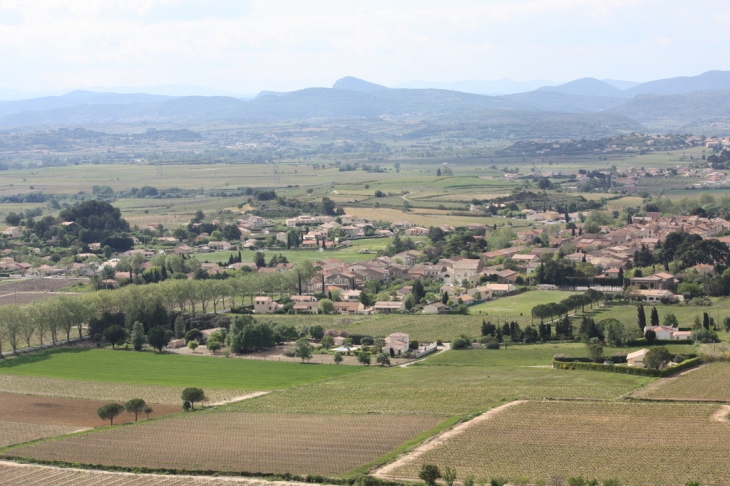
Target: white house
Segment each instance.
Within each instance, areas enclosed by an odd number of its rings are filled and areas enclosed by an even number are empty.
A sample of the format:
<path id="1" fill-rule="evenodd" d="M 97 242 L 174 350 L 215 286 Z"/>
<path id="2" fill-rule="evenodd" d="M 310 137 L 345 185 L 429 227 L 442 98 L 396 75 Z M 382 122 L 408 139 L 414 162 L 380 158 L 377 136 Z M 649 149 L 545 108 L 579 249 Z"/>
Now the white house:
<path id="1" fill-rule="evenodd" d="M 273 301 L 271 297 L 265 296 L 259 296 L 254 299 L 254 312 L 257 314 L 266 314 L 273 313 L 283 308 L 283 306 Z"/>
<path id="2" fill-rule="evenodd" d="M 447 309 L 446 305 L 440 302 L 429 304 L 424 306 L 422 312 L 424 314 L 438 314 L 443 312 Z"/>
<path id="3" fill-rule="evenodd" d="M 488 283 L 485 287 L 495 295 L 501 295 L 510 293 L 516 290 L 516 285 L 509 283 L 504 284 L 496 283 Z"/>
<path id="4" fill-rule="evenodd" d="M 633 292 L 640 295 L 640 296 L 644 297 L 647 302 L 660 302 L 663 300 L 671 300 L 675 298 L 675 294 L 668 290 L 652 290 L 640 289 Z"/>
<path id="5" fill-rule="evenodd" d="M 399 333 L 394 333 L 385 338 L 385 345 L 383 348 L 383 353 L 390 354 L 396 356 L 404 354 L 408 351 L 410 343 L 409 335 L 408 334 L 397 332 Z"/>
<path id="6" fill-rule="evenodd" d="M 627 366 L 639 367 L 643 368 L 644 366 L 643 360 L 648 352 L 648 349 L 644 349 L 646 348 L 636 351 L 627 355 Z"/>
<path id="7" fill-rule="evenodd" d="M 646 326 L 644 329 L 644 334 L 650 330 L 654 331 L 656 335 L 656 339 L 661 340 L 670 340 L 687 339 L 691 339 L 691 331 L 681 331 L 677 328 L 668 326 Z"/>

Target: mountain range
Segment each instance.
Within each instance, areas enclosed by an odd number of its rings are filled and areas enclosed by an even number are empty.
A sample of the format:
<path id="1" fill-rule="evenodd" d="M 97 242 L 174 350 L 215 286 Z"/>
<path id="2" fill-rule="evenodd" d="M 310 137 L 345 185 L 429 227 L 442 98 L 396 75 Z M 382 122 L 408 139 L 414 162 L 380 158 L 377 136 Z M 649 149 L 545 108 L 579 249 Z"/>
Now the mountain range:
<path id="1" fill-rule="evenodd" d="M 668 127 L 675 130 L 687 125 L 698 131 L 709 121 L 730 120 L 730 71 L 710 71 L 698 76 L 672 78 L 643 83 L 585 78 L 554 86 L 539 86 L 532 90 L 496 96 L 464 92 L 455 89 L 406 87 L 391 88 L 352 77 L 341 78 L 330 88 L 311 88 L 290 92 L 264 91 L 251 100 L 230 96 L 173 96 L 156 93 L 134 93 L 75 91 L 58 96 L 47 96 L 17 101 L 0 101 L 0 127 L 51 125 L 86 125 L 104 123 L 197 123 L 217 121 L 240 122 L 282 120 L 373 118 L 381 117 L 410 118 L 455 123 L 461 120 L 474 120 L 526 128 L 524 120 L 551 120 L 579 130 L 577 122 L 590 123 L 597 131 L 616 132 L 655 129 L 660 132 Z M 502 87 L 516 86 L 514 81 L 462 82 L 464 83 L 502 83 Z M 496 86 L 481 85 L 487 90 Z"/>

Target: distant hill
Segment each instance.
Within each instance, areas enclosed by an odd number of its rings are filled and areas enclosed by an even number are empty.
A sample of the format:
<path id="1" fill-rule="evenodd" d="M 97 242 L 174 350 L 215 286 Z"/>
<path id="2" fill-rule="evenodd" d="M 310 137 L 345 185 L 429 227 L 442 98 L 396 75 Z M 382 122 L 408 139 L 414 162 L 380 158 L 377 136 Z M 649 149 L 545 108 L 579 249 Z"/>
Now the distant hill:
<path id="1" fill-rule="evenodd" d="M 706 90 L 677 95 L 640 95 L 611 110 L 611 112 L 636 120 L 642 123 L 653 122 L 664 119 L 678 120 L 685 124 L 700 120 L 721 117 L 730 117 L 730 90 Z"/>
<path id="2" fill-rule="evenodd" d="M 71 107 L 81 105 L 103 105 L 145 103 L 174 99 L 170 96 L 154 95 L 141 93 L 133 94 L 105 93 L 100 93 L 77 90 L 61 96 L 53 96 L 15 101 L 0 101 L 0 117 L 16 113 L 31 111 L 40 111 L 58 108 Z"/>
<path id="3" fill-rule="evenodd" d="M 721 71 L 715 70 L 691 77 L 678 77 L 646 82 L 626 90 L 624 93 L 631 97 L 641 94 L 655 94 L 659 95 L 682 94 L 698 91 L 707 90 L 730 90 L 730 71 Z"/>
<path id="4" fill-rule="evenodd" d="M 613 86 L 603 81 L 593 78 L 583 78 L 556 86 L 547 86 L 539 88 L 537 91 L 554 91 L 573 95 L 588 96 L 606 96 L 621 97 L 625 96 L 624 91 Z"/>
<path id="5" fill-rule="evenodd" d="M 392 87 L 398 89 L 439 89 L 459 91 L 473 94 L 494 95 L 500 95 L 527 92 L 532 91 L 540 87 L 555 85 L 552 81 L 539 80 L 521 82 L 505 78 L 500 80 L 467 80 L 451 82 L 411 81 Z"/>
<path id="6" fill-rule="evenodd" d="M 503 98 L 515 101 L 534 109 L 558 112 L 578 113 L 604 111 L 618 106 L 625 101 L 624 98 L 604 96 L 586 96 L 576 95 L 555 91 L 542 91 L 538 90 L 530 92 L 514 94 L 503 96 Z"/>
<path id="7" fill-rule="evenodd" d="M 387 87 L 349 76 L 337 80 L 332 87 L 333 89 L 357 91 L 357 92 L 370 93 L 388 89 Z"/>
<path id="8" fill-rule="evenodd" d="M 621 80 L 603 79 L 601 81 L 621 90 L 626 90 L 642 83 L 638 82 Z"/>

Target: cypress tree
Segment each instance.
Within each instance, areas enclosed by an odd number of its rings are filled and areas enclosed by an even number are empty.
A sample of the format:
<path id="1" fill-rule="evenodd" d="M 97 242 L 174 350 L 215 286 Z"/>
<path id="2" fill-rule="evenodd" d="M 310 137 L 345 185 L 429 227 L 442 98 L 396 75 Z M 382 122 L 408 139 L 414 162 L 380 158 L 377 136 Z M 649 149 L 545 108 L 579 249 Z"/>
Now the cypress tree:
<path id="1" fill-rule="evenodd" d="M 651 325 L 654 326 L 659 326 L 659 319 L 658 312 L 655 306 L 654 307 L 653 305 L 650 319 L 651 321 Z"/>
<path id="2" fill-rule="evenodd" d="M 710 328 L 710 321 L 709 314 L 706 312 L 704 312 L 703 315 L 703 325 L 706 330 L 709 330 Z"/>
<path id="3" fill-rule="evenodd" d="M 646 326 L 646 317 L 644 307 L 641 303 L 637 305 L 637 309 L 638 325 L 642 332 L 642 335 Z"/>

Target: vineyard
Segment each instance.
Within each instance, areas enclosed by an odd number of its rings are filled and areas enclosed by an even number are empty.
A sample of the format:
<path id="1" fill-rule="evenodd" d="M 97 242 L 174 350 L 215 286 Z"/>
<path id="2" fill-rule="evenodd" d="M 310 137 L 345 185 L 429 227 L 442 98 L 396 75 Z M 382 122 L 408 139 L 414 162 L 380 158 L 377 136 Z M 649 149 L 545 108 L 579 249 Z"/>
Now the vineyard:
<path id="1" fill-rule="evenodd" d="M 12 422 L 0 421 L 0 447 L 4 447 L 12 445 L 74 432 L 79 430 L 79 427 L 71 427 L 67 426 Z"/>
<path id="2" fill-rule="evenodd" d="M 175 405 L 180 405 L 180 395 L 182 388 L 178 386 L 142 385 L 127 383 L 113 383 L 15 375 L 0 373 L 0 392 L 22 394 L 29 394 L 52 397 L 58 397 L 89 400 L 112 401 L 125 401 L 134 397 L 140 397 L 151 403 Z M 218 402 L 228 400 L 246 394 L 240 390 L 218 389 L 206 389 L 206 395 L 211 402 Z"/>
<path id="3" fill-rule="evenodd" d="M 730 479 L 730 469 L 727 458 L 730 453 L 730 423 L 712 419 L 719 406 L 713 404 L 597 402 L 548 402 L 534 401 L 516 405 L 472 426 L 393 471 L 392 476 L 415 479 L 423 462 L 454 467 L 461 478 L 471 475 L 482 477 L 528 478 L 532 480 L 577 477 L 602 480 L 618 478 L 622 485 L 682 486 L 691 481 L 698 481 L 702 484 L 727 484 Z"/>
<path id="4" fill-rule="evenodd" d="M 19 464 L 7 462 L 0 462 L 0 475 L 5 483 L 17 486 L 33 486 L 39 484 L 46 486 L 78 485 L 89 486 L 105 486 L 111 484 L 118 486 L 220 486 L 231 485 L 260 486 L 271 486 L 269 481 L 241 478 L 218 478 L 187 476 L 165 476 L 146 474 L 114 473 L 99 471 L 88 471 L 69 469 L 64 469 L 26 464 Z M 278 482 L 278 486 L 300 486 L 304 483 L 294 483 Z"/>
<path id="5" fill-rule="evenodd" d="M 166 468 L 185 470 L 208 470 L 306 474 L 339 475 L 377 458 L 441 422 L 441 418 L 425 416 L 267 414 L 229 412 L 213 413 L 199 412 L 174 419 L 145 422 L 135 426 L 106 429 L 96 432 L 21 446 L 5 451 L 6 456 L 131 467 Z"/>
<path id="6" fill-rule="evenodd" d="M 724 362 L 717 362 L 708 364 L 674 378 L 663 379 L 657 387 L 651 389 L 645 396 L 649 398 L 662 399 L 730 401 L 730 363 Z"/>

